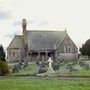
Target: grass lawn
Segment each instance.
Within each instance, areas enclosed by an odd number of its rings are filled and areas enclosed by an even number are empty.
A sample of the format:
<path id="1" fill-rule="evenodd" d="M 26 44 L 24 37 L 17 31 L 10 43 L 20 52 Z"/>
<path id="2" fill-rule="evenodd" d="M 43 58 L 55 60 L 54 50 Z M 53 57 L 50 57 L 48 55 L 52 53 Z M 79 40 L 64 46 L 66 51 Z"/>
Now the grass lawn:
<path id="1" fill-rule="evenodd" d="M 81 80 L 77 80 L 75 81 L 71 80 L 73 81 L 67 80 L 60 80 L 44 79 L 44 77 L 41 78 L 43 79 L 38 79 L 38 76 L 37 78 L 23 77 L 16 77 L 12 75 L 25 75 L 29 73 L 33 73 L 36 72 L 36 67 L 35 63 L 32 63 L 27 66 L 29 67 L 24 68 L 26 69 L 21 70 L 17 73 L 15 73 L 9 74 L 12 76 L 8 76 L 0 77 L 0 90 L 90 90 L 90 81 L 88 80 L 83 80 L 85 81 Z M 75 72 L 67 74 L 67 75 L 71 76 L 69 75 L 74 76 L 90 76 L 90 70 L 84 70 L 77 72 L 73 73 Z"/>
<path id="2" fill-rule="evenodd" d="M 37 79 L 23 78 L 18 78 L 20 77 L 14 78 L 16 77 L 12 78 L 7 78 L 7 77 L 3 79 L 0 79 L 0 90 L 90 90 L 90 81 L 69 81 L 55 80 L 45 80 Z"/>

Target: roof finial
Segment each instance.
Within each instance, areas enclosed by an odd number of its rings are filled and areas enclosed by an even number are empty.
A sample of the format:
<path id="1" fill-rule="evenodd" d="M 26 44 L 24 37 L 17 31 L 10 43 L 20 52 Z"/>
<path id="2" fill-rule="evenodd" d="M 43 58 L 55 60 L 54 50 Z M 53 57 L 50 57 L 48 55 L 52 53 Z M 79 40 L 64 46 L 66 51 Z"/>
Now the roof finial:
<path id="1" fill-rule="evenodd" d="M 65 31 L 67 34 L 67 29 L 65 27 Z"/>

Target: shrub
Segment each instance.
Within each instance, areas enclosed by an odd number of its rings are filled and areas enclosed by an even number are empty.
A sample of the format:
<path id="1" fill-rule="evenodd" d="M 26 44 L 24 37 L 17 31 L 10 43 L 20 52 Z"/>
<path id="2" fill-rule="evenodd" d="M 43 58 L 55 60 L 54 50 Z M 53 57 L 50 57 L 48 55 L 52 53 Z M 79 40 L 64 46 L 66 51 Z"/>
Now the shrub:
<path id="1" fill-rule="evenodd" d="M 0 75 L 2 76 L 9 73 L 9 68 L 7 62 L 0 60 Z"/>
<path id="2" fill-rule="evenodd" d="M 2 45 L 0 45 L 0 59 L 3 61 L 5 61 L 5 55 L 6 57 L 5 52 Z"/>

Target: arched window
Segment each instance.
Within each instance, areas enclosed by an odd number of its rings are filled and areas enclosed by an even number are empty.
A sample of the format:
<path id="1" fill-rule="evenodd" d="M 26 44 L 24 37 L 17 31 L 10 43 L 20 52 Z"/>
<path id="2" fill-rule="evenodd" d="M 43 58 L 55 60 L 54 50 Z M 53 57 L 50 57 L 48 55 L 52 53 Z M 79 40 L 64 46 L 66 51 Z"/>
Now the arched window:
<path id="1" fill-rule="evenodd" d="M 15 57 L 15 52 L 14 53 L 13 51 L 12 56 Z"/>
<path id="2" fill-rule="evenodd" d="M 64 48 L 64 52 L 66 53 L 70 53 L 71 51 L 71 46 L 70 45 L 66 45 Z"/>

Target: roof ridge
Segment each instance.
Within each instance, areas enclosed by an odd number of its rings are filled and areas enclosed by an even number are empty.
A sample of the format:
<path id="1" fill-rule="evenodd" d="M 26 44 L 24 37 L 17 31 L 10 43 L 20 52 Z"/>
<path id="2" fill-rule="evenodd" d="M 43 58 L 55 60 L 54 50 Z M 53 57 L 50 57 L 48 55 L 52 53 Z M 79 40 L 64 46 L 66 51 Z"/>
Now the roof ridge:
<path id="1" fill-rule="evenodd" d="M 53 31 L 49 30 L 27 30 L 29 33 L 29 31 L 32 32 L 38 31 L 39 32 L 66 32 L 64 31 L 58 31 L 60 30 L 56 31 L 52 30 Z"/>
<path id="2" fill-rule="evenodd" d="M 17 36 L 23 36 L 21 35 L 14 35 Z"/>

